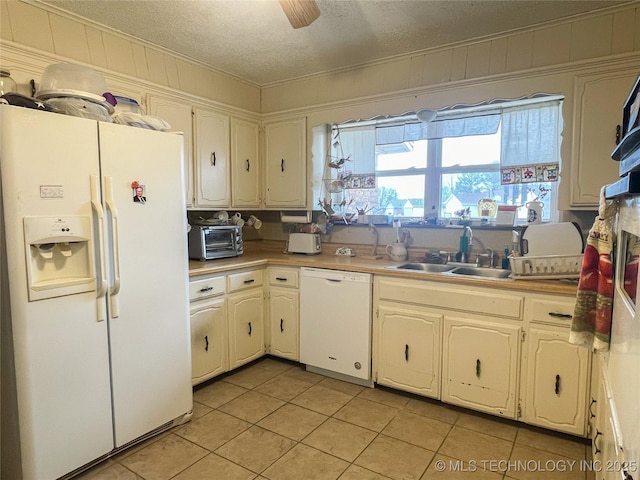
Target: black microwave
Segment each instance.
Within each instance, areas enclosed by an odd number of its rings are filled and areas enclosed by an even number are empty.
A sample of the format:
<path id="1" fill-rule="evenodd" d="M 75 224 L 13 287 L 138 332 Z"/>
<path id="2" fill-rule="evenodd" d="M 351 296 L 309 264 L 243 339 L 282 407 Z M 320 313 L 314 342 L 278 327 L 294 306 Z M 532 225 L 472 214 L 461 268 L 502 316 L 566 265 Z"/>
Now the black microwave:
<path id="1" fill-rule="evenodd" d="M 197 260 L 208 260 L 220 258 L 233 257 L 242 255 L 243 251 L 242 228 L 236 225 L 225 225 L 203 226 L 193 225 L 188 234 L 188 240 L 189 258 Z"/>

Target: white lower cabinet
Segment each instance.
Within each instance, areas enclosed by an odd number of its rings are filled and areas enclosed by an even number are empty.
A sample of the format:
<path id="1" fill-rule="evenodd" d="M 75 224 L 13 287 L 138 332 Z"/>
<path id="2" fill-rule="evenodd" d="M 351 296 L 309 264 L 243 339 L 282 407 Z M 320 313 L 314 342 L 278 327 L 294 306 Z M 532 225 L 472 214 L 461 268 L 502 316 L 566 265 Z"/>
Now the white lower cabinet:
<path id="1" fill-rule="evenodd" d="M 521 326 L 496 323 L 470 318 L 445 316 L 444 321 L 443 355 L 443 388 L 442 399 L 447 402 L 473 409 L 511 418 L 516 418 L 517 410 L 517 387 L 521 334 Z"/>
<path id="2" fill-rule="evenodd" d="M 392 304 L 379 304 L 377 312 L 377 327 L 375 332 L 377 348 L 377 359 L 375 368 L 377 372 L 377 383 L 434 398 L 440 398 L 440 380 L 441 338 L 442 314 L 426 312 L 424 307 Z"/>
<path id="3" fill-rule="evenodd" d="M 268 350 L 271 355 L 292 360 L 299 361 L 299 268 L 271 267 L 268 270 L 268 277 L 269 290 L 268 297 L 269 327 L 267 344 L 269 345 Z"/>
<path id="4" fill-rule="evenodd" d="M 264 293 L 263 288 L 253 288 L 245 291 L 228 295 L 227 301 L 229 321 L 229 348 L 230 369 L 238 367 L 260 357 L 265 353 L 264 336 Z"/>
<path id="5" fill-rule="evenodd" d="M 192 362 L 192 384 L 195 385 L 227 371 L 228 344 L 227 323 L 225 300 L 221 298 L 210 302 L 205 302 L 191 309 L 191 340 Z"/>
<path id="6" fill-rule="evenodd" d="M 264 303 L 263 270 L 252 270 L 224 275 L 217 275 L 192 279 L 189 284 L 190 293 L 192 378 L 192 385 L 196 385 L 257 358 L 265 354 L 264 329 Z"/>
<path id="7" fill-rule="evenodd" d="M 589 362 L 589 349 L 568 343 L 568 330 L 561 328 L 532 326 L 529 331 L 528 340 L 528 358 L 524 420 L 529 423 L 577 435 L 584 435 L 586 423 L 585 421 Z"/>
<path id="8" fill-rule="evenodd" d="M 270 339 L 270 353 L 276 356 L 297 361 L 299 360 L 299 291 L 276 287 L 270 288 L 269 299 Z"/>
<path id="9" fill-rule="evenodd" d="M 192 385 L 196 385 L 228 370 L 228 334 L 225 295 L 226 287 L 226 280 L 224 275 L 191 280 L 189 284 L 192 373 Z"/>

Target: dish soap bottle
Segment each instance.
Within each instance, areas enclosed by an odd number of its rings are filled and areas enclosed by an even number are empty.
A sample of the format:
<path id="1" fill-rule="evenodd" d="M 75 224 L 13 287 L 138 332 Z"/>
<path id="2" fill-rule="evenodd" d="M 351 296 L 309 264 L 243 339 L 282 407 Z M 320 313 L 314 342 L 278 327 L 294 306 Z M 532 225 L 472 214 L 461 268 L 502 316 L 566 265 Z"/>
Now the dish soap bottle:
<path id="1" fill-rule="evenodd" d="M 509 250 L 508 246 L 505 246 L 504 251 L 504 255 L 502 259 L 502 269 L 510 269 L 509 254 Z"/>

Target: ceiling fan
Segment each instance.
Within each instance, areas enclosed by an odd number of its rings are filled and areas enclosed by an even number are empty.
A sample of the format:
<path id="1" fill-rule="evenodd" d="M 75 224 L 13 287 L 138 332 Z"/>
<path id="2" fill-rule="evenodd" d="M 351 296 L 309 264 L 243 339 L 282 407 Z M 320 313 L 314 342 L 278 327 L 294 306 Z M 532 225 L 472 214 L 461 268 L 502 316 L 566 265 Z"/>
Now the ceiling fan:
<path id="1" fill-rule="evenodd" d="M 320 11 L 315 0 L 278 0 L 291 25 L 295 29 L 308 26 L 320 16 Z"/>

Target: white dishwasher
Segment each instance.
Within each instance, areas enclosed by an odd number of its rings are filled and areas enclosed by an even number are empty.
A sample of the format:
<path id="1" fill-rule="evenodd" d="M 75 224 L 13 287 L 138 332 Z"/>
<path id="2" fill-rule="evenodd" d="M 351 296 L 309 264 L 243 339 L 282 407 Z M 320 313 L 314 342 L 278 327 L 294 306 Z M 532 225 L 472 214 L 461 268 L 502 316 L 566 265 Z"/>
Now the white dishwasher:
<path id="1" fill-rule="evenodd" d="M 304 267 L 301 269 L 300 286 L 300 362 L 306 364 L 308 370 L 367 386 L 372 386 L 371 372 L 372 278 L 370 274 L 346 272 Z"/>

